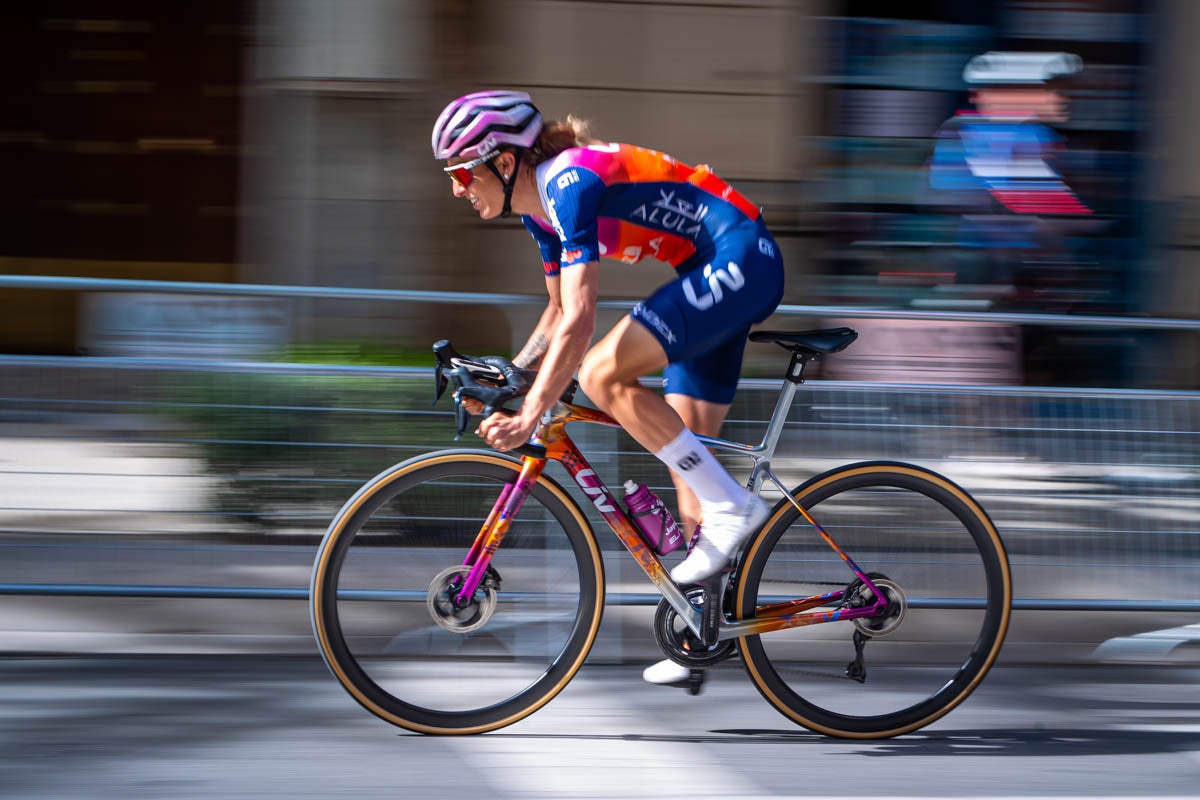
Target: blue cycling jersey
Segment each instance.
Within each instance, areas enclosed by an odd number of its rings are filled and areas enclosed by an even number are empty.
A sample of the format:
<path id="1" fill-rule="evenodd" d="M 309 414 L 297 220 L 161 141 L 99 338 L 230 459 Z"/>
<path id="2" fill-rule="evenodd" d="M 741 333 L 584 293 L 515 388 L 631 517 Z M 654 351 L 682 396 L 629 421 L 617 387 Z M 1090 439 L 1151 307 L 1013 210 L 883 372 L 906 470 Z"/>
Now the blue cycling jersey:
<path id="1" fill-rule="evenodd" d="M 525 216 L 521 219 L 539 245 L 546 275 L 557 276 L 562 269 L 607 257 L 634 264 L 648 257 L 674 265 L 678 275 L 636 306 L 630 315 L 658 340 L 669 362 L 663 373 L 667 391 L 727 405 L 732 399 L 738 382 L 745 339 L 750 327 L 770 315 L 782 299 L 783 271 L 779 249 L 762 222 L 760 210 L 707 167 L 692 167 L 656 151 L 623 144 L 604 144 L 569 149 L 537 167 L 537 181 L 546 217 Z"/>
<path id="2" fill-rule="evenodd" d="M 691 167 L 659 152 L 624 144 L 604 144 L 569 149 L 537 168 L 537 181 L 548 219 L 526 216 L 521 219 L 539 245 L 547 274 L 556 274 L 561 267 L 608 257 L 632 264 L 650 256 L 684 270 L 705 263 L 715 252 L 720 237 L 736 227 L 755 224 L 761 211 L 706 167 Z"/>

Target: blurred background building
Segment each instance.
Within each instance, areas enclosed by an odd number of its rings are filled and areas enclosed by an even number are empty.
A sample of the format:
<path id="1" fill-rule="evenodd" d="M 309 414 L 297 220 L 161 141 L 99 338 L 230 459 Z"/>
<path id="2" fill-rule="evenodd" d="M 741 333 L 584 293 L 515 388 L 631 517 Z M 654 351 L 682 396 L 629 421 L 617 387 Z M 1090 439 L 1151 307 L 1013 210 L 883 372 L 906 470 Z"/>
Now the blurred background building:
<path id="1" fill-rule="evenodd" d="M 777 470 L 792 485 L 845 461 L 887 458 L 924 463 L 972 490 L 1004 531 L 1025 613 L 1007 648 L 1017 658 L 1087 657 L 1102 640 L 1195 621 L 1200 581 L 1195 508 L 1200 497 L 1200 152 L 1192 138 L 1200 123 L 1200 4 L 1189 0 L 643 0 L 205 0 L 42 0 L 3 4 L 0 19 L 0 431 L 0 592 L 0 627 L 8 652 L 192 647 L 189 632 L 238 635 L 223 646 L 312 652 L 305 604 L 310 550 L 337 509 L 371 474 L 419 453 L 452 445 L 449 401 L 430 409 L 430 343 L 448 336 L 465 352 L 510 352 L 524 341 L 545 294 L 538 251 L 517 220 L 482 222 L 452 191 L 428 148 L 430 124 L 449 99 L 478 88 L 527 88 L 548 117 L 582 114 L 600 138 L 638 143 L 714 169 L 762 207 L 790 270 L 784 309 L 767 324 L 797 328 L 851 323 L 861 340 L 823 367 L 799 399 Z M 972 211 L 931 191 L 930 166 L 944 123 L 972 103 L 962 70 L 972 57 L 991 50 L 1078 53 L 1085 68 L 1068 89 L 1072 114 L 1056 126 L 1064 178 L 1089 212 L 1043 252 L 1000 253 L 973 246 L 962 230 Z M 637 479 L 673 501 L 661 463 L 613 431 L 588 441 L 605 480 Z M 602 300 L 636 301 L 671 275 L 667 268 L 605 261 Z M 777 383 L 747 380 L 725 430 L 735 441 L 757 441 Z M 626 655 L 658 658 L 645 629 L 652 605 L 610 618 L 633 626 Z M 746 377 L 778 378 L 778 350 L 748 347 Z M 288 601 L 211 607 L 214 585 L 243 600 L 290 586 Z M 506 301 L 431 302 L 396 292 L 501 293 Z M 157 541 L 214 543 L 209 562 Z M 1194 630 L 1136 641 L 1137 647 L 1195 642 Z M 622 573 L 609 540 L 610 580 L 634 587 L 642 573 Z M 106 543 L 152 540 L 137 556 Z M 305 544 L 260 553 L 256 542 Z M 1054 609 L 1067 600 L 1080 612 L 1064 619 Z M 75 279 L 63 289 L 31 275 Z M 602 326 L 626 307 L 603 307 Z"/>
<path id="2" fill-rule="evenodd" d="M 537 252 L 516 220 L 483 224 L 452 193 L 426 148 L 431 121 L 450 98 L 479 87 L 527 88 L 548 117 L 581 114 L 601 138 L 634 142 L 713 167 L 761 205 L 784 250 L 790 276 L 785 303 L 864 308 L 1195 318 L 1200 234 L 1200 152 L 1190 139 L 1198 117 L 1200 5 L 1184 0 L 912 0 L 786 0 L 607 3 L 584 0 L 214 0 L 196 5 L 126 0 L 48 0 L 6 5 L 2 19 L 4 98 L 0 111 L 0 173 L 7 178 L 0 211 L 0 272 L 14 274 L 537 294 L 543 290 Z M 1086 69 L 1070 90 L 1072 115 L 1061 127 L 1072 185 L 1095 214 L 1041 270 L 1050 289 L 1013 306 L 998 278 L 956 236 L 961 214 L 930 199 L 927 168 L 939 126 L 969 101 L 962 66 L 987 50 L 1068 51 L 1081 55 Z M 418 350 L 449 334 L 468 347 L 508 348 L 522 340 L 538 307 L 163 297 L 9 288 L 0 290 L 0 352 L 52 354 L 129 352 L 131 324 L 141 353 L 173 345 L 212 352 L 211 329 L 236 332 L 248 349 L 293 342 L 375 341 Z M 844 376 L 887 378 L 898 364 L 906 377 L 985 382 L 1187 388 L 1200 384 L 1200 358 L 1194 333 L 997 325 L 986 322 L 859 320 L 876 360 L 844 361 Z M 635 300 L 666 277 L 663 270 L 606 263 L 605 297 Z"/>

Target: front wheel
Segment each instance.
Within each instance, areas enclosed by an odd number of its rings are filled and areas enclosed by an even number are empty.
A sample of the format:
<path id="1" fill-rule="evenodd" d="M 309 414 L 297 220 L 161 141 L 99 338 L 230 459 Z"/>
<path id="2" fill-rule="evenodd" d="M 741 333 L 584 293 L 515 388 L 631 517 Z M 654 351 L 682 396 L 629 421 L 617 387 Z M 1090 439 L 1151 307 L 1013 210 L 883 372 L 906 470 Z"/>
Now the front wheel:
<path id="1" fill-rule="evenodd" d="M 364 708 L 394 725 L 427 734 L 464 734 L 491 731 L 520 720 L 552 699 L 579 670 L 596 636 L 601 617 L 604 586 L 601 555 L 585 516 L 558 483 L 543 475 L 536 481 L 512 523 L 474 597 L 465 605 L 455 603 L 456 587 L 468 570 L 462 562 L 505 485 L 516 484 L 522 466 L 517 460 L 488 451 L 454 450 L 426 455 L 398 465 L 369 481 L 337 514 L 318 550 L 311 583 L 311 615 L 318 648 L 336 678 Z"/>
<path id="2" fill-rule="evenodd" d="M 1002 541 L 988 516 L 968 493 L 942 476 L 919 467 L 888 461 L 843 466 L 814 478 L 792 492 L 793 497 L 870 578 L 890 602 L 878 619 L 827 622 L 745 637 L 738 642 L 749 676 L 768 702 L 796 723 L 823 734 L 851 738 L 885 738 L 916 730 L 947 714 L 975 689 L 997 657 L 1007 629 L 1012 597 L 1010 569 Z M 799 597 L 839 592 L 840 597 L 820 612 L 870 603 L 872 594 L 786 498 L 747 549 L 736 581 L 736 614 L 739 619 L 752 618 L 759 607 Z"/>

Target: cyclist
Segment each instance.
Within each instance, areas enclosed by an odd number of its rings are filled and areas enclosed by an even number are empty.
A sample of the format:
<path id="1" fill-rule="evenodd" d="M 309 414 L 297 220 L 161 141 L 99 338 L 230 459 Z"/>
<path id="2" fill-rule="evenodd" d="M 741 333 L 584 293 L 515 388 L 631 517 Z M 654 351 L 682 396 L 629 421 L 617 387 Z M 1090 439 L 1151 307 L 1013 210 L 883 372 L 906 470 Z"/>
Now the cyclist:
<path id="1" fill-rule="evenodd" d="M 778 247 L 763 224 L 760 210 L 705 166 L 692 167 L 661 153 L 636 146 L 592 140 L 578 119 L 545 123 L 527 93 L 485 90 L 460 97 L 443 109 L 432 130 L 432 150 L 453 180 L 453 195 L 468 200 L 483 220 L 518 214 L 540 249 L 549 300 L 531 336 L 512 362 L 521 367 L 539 366 L 536 379 L 515 416 L 495 414 L 483 421 L 476 432 L 501 451 L 523 445 L 575 374 L 588 397 L 669 467 L 678 492 L 681 519 L 690 537 L 702 517 L 704 534 L 690 544 L 688 556 L 670 572 L 677 584 L 696 583 L 719 572 L 768 513 L 767 504 L 735 480 L 694 435 L 718 435 L 737 387 L 747 331 L 773 313 L 783 295 L 783 266 Z M 601 255 L 633 264 L 648 256 L 672 265 L 676 273 L 589 348 L 594 333 Z M 667 660 L 646 670 L 645 678 L 658 684 L 686 680 L 688 670 Z M 663 371 L 666 397 L 639 385 L 638 378 Z"/>
<path id="2" fill-rule="evenodd" d="M 995 253 L 999 274 L 986 276 L 992 283 L 1015 283 L 1029 293 L 1039 282 L 1035 274 L 1063 258 L 1054 256 L 1072 231 L 1070 220 L 1092 214 L 1092 210 L 1080 200 L 1063 176 L 1064 141 L 1054 127 L 1069 119 L 1065 85 L 1083 69 L 1080 57 L 1070 53 L 989 52 L 972 58 L 963 70 L 963 79 L 971 88 L 972 110 L 961 110 L 938 130 L 935 150 L 928 166 L 931 198 L 964 214 L 958 238 L 967 248 Z M 1028 266 L 1016 268 L 1013 276 L 1014 262 L 1025 262 Z"/>

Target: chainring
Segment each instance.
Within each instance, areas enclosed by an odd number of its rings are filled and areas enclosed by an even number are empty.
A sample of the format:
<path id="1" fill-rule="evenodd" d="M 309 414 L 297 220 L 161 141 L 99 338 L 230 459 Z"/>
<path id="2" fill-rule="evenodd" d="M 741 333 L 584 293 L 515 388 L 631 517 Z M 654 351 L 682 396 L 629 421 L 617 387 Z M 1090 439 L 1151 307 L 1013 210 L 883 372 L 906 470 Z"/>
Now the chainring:
<path id="1" fill-rule="evenodd" d="M 664 598 L 658 603 L 654 623 L 654 633 L 656 641 L 665 655 L 678 664 L 695 669 L 703 669 L 731 657 L 735 646 L 734 639 L 716 643 L 712 648 L 706 649 L 702 643 L 682 621 L 670 603 Z M 684 593 L 694 608 L 701 609 L 703 605 L 704 590 L 700 587 L 694 587 Z"/>

